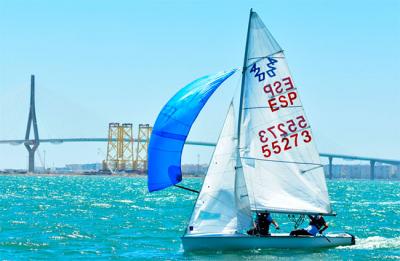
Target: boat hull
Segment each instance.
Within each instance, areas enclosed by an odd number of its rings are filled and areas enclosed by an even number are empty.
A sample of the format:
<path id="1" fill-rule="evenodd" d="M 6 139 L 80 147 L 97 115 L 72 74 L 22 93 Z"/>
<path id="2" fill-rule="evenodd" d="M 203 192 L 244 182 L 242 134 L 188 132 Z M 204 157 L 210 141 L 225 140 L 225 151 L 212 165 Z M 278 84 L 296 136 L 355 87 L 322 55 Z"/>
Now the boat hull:
<path id="1" fill-rule="evenodd" d="M 304 248 L 316 248 L 333 247 L 347 245 L 355 245 L 355 239 L 353 235 L 346 233 L 338 233 L 336 234 L 328 234 L 325 236 L 300 236 L 294 237 L 287 234 L 273 234 L 270 236 L 252 236 L 239 234 L 229 235 L 186 235 L 182 237 L 182 243 L 185 251 L 216 250 L 239 250 L 252 249 L 275 248 L 295 248 L 299 249 Z"/>

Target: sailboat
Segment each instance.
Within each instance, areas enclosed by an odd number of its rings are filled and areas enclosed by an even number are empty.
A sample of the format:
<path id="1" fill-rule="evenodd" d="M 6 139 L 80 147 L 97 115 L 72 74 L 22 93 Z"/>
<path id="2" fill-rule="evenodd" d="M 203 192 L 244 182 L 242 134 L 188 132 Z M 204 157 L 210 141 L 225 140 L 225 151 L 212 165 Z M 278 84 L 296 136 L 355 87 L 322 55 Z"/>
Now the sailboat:
<path id="1" fill-rule="evenodd" d="M 256 13 L 251 10 L 249 19 L 242 77 L 238 119 L 236 122 L 234 106 L 230 105 L 202 187 L 200 191 L 190 220 L 182 239 L 182 244 L 185 251 L 201 250 L 227 250 L 273 248 L 316 248 L 355 244 L 355 236 L 344 232 L 313 236 L 291 236 L 287 233 L 274 233 L 268 236 L 252 236 L 245 233 L 253 224 L 253 214 L 261 212 L 282 213 L 300 217 L 298 221 L 306 215 L 334 215 L 330 202 L 323 169 L 308 120 L 299 97 L 298 90 L 289 72 L 283 51 Z M 187 85 L 168 101 L 161 111 L 155 123 L 149 144 L 148 167 L 148 188 L 151 192 L 174 186 L 195 191 L 177 184 L 182 181 L 181 158 L 184 144 L 193 123 L 203 107 L 211 96 L 222 83 L 238 70 L 228 71 L 202 77 Z"/>

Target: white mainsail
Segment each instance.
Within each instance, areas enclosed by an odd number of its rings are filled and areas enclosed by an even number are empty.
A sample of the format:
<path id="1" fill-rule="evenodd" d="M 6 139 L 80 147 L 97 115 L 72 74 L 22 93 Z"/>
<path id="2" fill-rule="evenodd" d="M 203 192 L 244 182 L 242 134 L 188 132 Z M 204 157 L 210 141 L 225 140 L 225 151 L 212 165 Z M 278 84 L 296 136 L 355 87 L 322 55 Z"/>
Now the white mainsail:
<path id="1" fill-rule="evenodd" d="M 249 199 L 247 193 L 242 170 L 240 167 L 240 159 L 238 159 L 237 140 L 235 137 L 235 123 L 234 110 L 231 104 L 221 133 L 206 175 L 205 179 L 190 220 L 187 234 L 232 234 L 249 228 L 252 222 Z"/>
<path id="2" fill-rule="evenodd" d="M 244 78 L 242 112 L 243 119 L 241 123 L 240 150 L 252 210 L 267 210 L 273 212 L 298 213 L 316 213 L 327 214 L 331 212 L 330 203 L 323 170 L 310 127 L 302 106 L 296 86 L 292 79 L 282 50 L 255 12 L 252 12 L 250 20 Z"/>

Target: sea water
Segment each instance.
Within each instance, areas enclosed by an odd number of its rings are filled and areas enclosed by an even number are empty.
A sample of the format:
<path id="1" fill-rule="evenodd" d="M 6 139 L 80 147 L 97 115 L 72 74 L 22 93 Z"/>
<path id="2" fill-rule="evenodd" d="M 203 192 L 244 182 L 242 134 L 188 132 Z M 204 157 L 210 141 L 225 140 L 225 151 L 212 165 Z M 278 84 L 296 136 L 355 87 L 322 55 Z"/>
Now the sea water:
<path id="1" fill-rule="evenodd" d="M 254 259 L 258 260 L 287 258 L 292 259 L 331 259 L 400 258 L 400 183 L 393 181 L 348 181 L 342 180 L 328 181 L 329 192 L 333 207 L 338 214 L 336 218 L 326 217 L 330 225 L 328 231 L 347 231 L 357 236 L 356 245 L 316 250 L 260 250 L 217 252 L 185 253 L 182 248 L 180 238 L 186 227 L 196 198 L 196 194 L 176 188 L 171 188 L 151 194 L 147 192 L 145 179 L 141 177 L 91 176 L 24 176 L 0 176 L 0 258 L 13 260 L 28 259 L 85 259 L 92 258 L 105 259 L 202 260 L 206 259 L 217 260 Z M 285 215 L 273 215 L 281 226 L 281 231 L 290 231 L 294 226 Z M 183 181 L 186 186 L 199 189 L 203 180 L 199 178 L 187 178 Z"/>

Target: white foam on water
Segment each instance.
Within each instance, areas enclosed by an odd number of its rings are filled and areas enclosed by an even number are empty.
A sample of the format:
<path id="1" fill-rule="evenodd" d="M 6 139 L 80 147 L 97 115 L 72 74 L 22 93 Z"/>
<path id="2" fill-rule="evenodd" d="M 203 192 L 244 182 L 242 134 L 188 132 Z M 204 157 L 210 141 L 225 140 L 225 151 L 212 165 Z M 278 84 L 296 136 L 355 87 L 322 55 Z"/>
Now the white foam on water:
<path id="1" fill-rule="evenodd" d="M 135 203 L 131 200 L 115 200 L 115 202 L 124 203 L 128 204 L 133 203 Z"/>
<path id="2" fill-rule="evenodd" d="M 153 211 L 156 209 L 147 206 L 143 206 L 131 205 L 130 207 L 134 209 L 142 210 L 146 210 Z"/>
<path id="3" fill-rule="evenodd" d="M 50 239 L 57 240 L 61 240 L 65 239 L 65 237 L 61 236 L 51 236 Z"/>
<path id="4" fill-rule="evenodd" d="M 86 239 L 90 239 L 90 237 L 85 235 L 80 234 L 79 231 L 73 231 L 73 233 L 68 235 L 67 236 L 67 237 L 72 238 L 77 238 Z"/>
<path id="5" fill-rule="evenodd" d="M 380 202 L 380 205 L 400 205 L 400 201 L 387 201 L 385 202 Z"/>
<path id="6" fill-rule="evenodd" d="M 351 246 L 342 246 L 337 248 L 342 249 L 363 249 L 367 250 L 378 249 L 399 249 L 400 247 L 400 237 L 391 238 L 387 238 L 379 236 L 372 236 L 374 237 L 362 238 L 356 238 L 356 244 Z"/>
<path id="7" fill-rule="evenodd" d="M 10 222 L 13 224 L 27 224 L 27 222 L 26 221 L 22 221 L 14 220 Z"/>
<path id="8" fill-rule="evenodd" d="M 93 203 L 95 204 L 91 204 L 91 206 L 103 208 L 111 208 L 111 205 L 106 203 Z"/>

